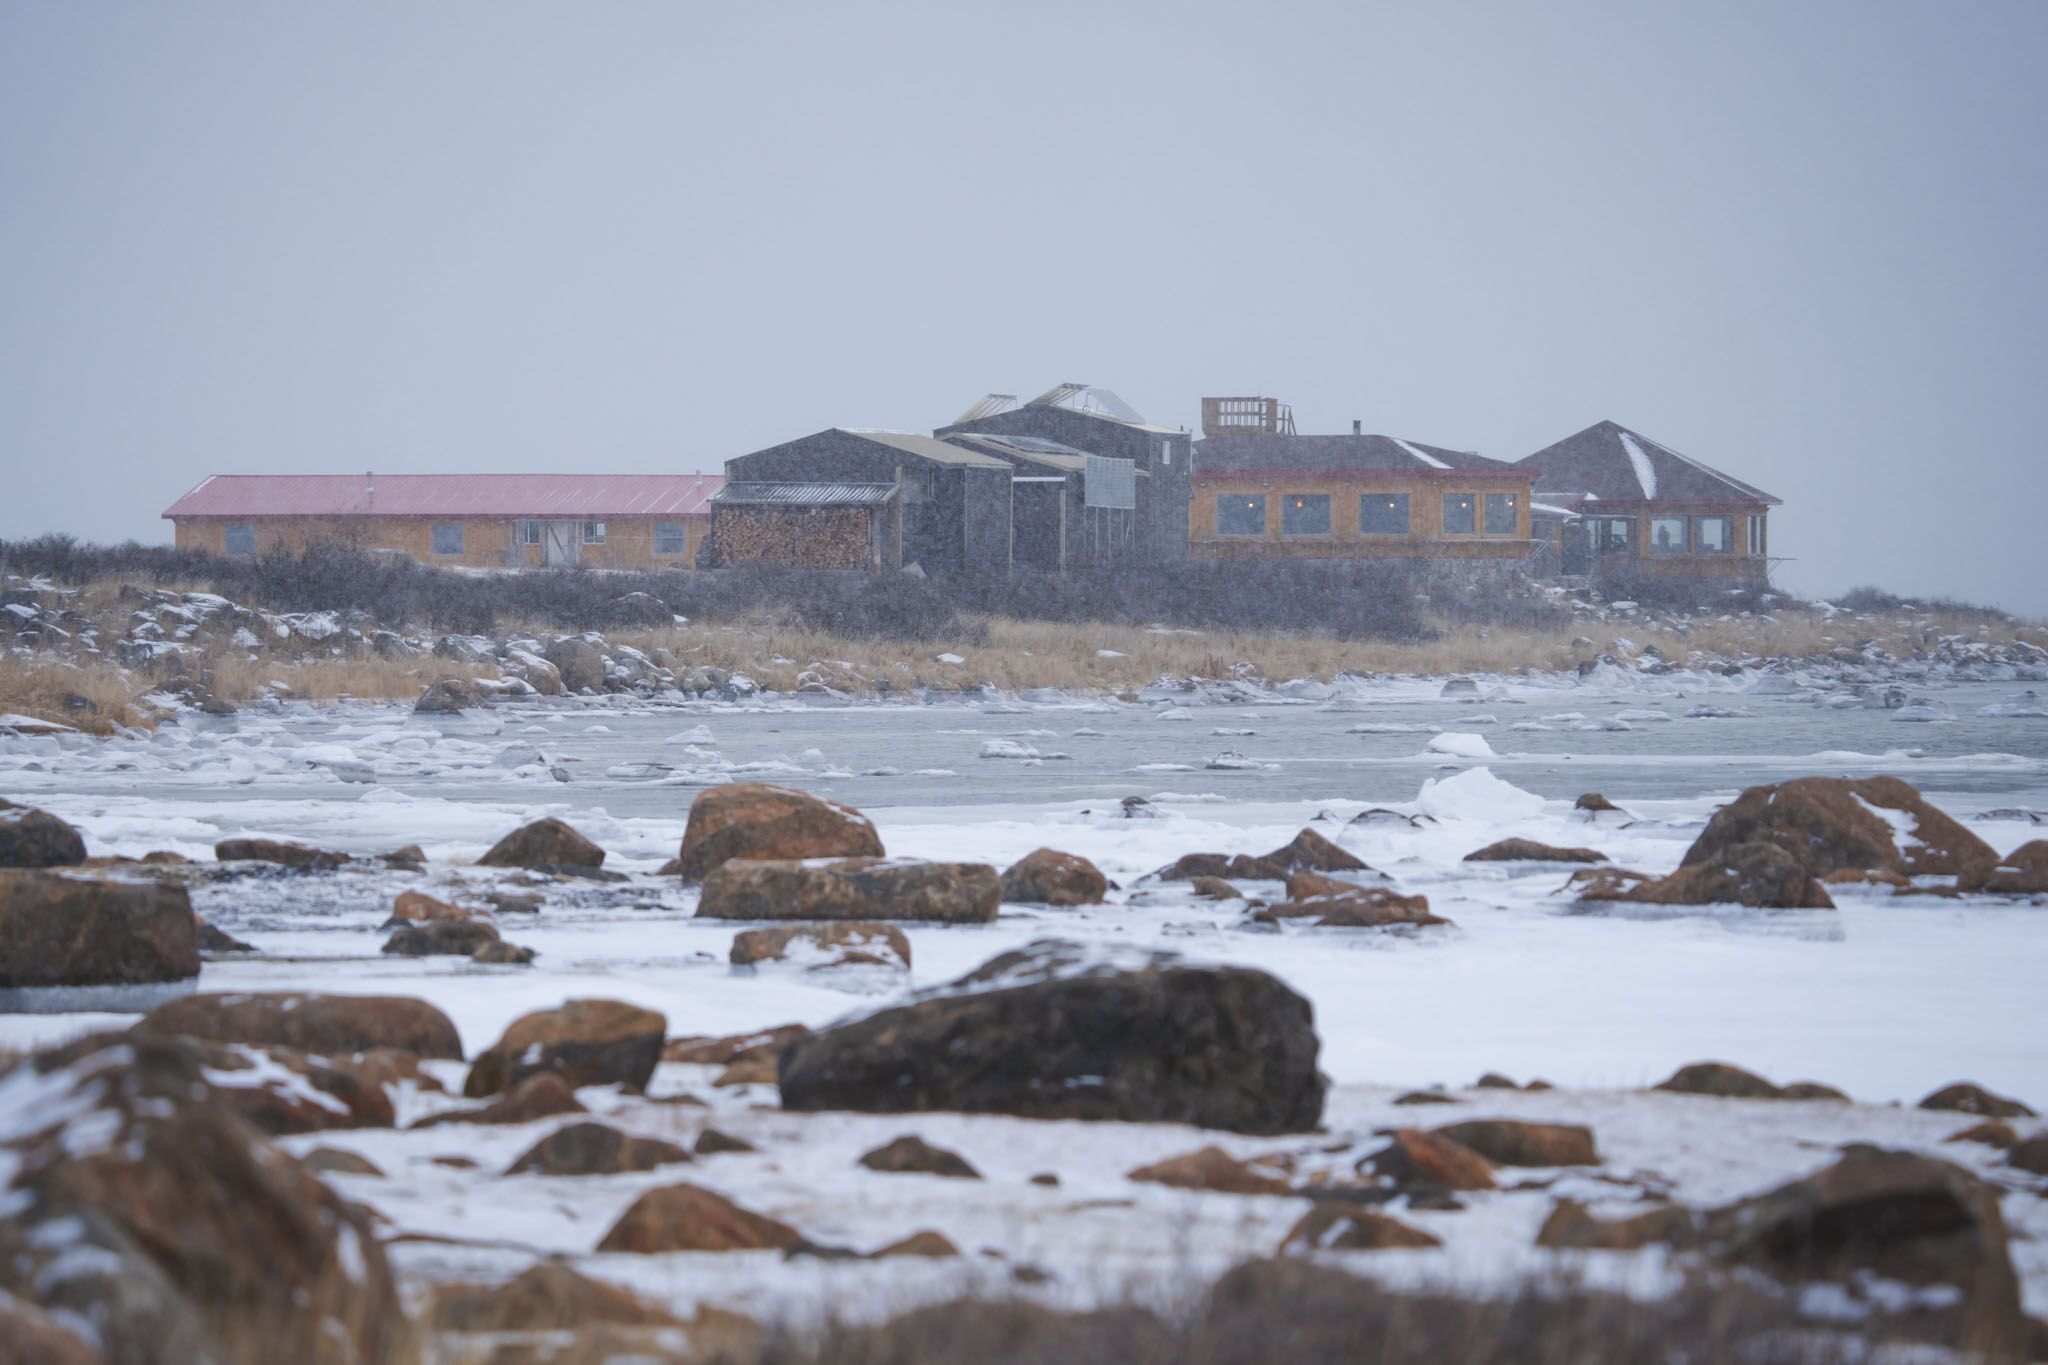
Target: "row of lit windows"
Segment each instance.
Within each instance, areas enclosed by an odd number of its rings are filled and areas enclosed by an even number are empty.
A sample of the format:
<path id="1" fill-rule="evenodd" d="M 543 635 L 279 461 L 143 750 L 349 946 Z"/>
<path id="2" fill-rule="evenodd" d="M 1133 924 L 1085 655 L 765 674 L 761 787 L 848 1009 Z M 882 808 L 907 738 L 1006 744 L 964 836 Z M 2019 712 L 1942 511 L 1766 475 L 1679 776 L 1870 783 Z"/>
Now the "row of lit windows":
<path id="1" fill-rule="evenodd" d="M 1695 554 L 1736 554 L 1736 517 L 1727 515 L 1705 516 L 1658 516 L 1650 518 L 1647 548 L 1652 555 Z M 1584 521 L 1588 547 L 1594 554 L 1629 553 L 1637 523 L 1635 517 L 1591 517 Z M 1747 555 L 1761 558 L 1767 554 L 1766 518 L 1760 514 L 1745 517 Z"/>
<path id="2" fill-rule="evenodd" d="M 437 556 L 461 556 L 465 551 L 465 525 L 460 522 L 431 524 L 432 553 Z M 682 522 L 655 522 L 652 552 L 657 555 L 681 555 L 686 553 L 686 528 Z M 228 555 L 253 555 L 256 551 L 255 527 L 251 524 L 227 524 L 223 533 L 223 552 Z M 602 521 L 584 521 L 577 525 L 580 542 L 586 546 L 600 546 L 606 543 L 606 523 Z M 518 544 L 539 546 L 543 541 L 543 523 L 537 519 L 516 522 Z"/>
<path id="3" fill-rule="evenodd" d="M 1519 496 L 1511 493 L 1452 493 L 1443 495 L 1442 525 L 1445 535 L 1515 536 L 1519 531 Z M 1331 535 L 1332 531 L 1331 495 L 1318 493 L 1280 493 L 1280 533 L 1291 536 Z M 1409 535 L 1412 523 L 1409 493 L 1364 493 L 1359 499 L 1359 531 L 1366 535 Z M 1226 536 L 1263 536 L 1267 530 L 1267 494 L 1220 494 L 1216 501 L 1218 535 Z"/>

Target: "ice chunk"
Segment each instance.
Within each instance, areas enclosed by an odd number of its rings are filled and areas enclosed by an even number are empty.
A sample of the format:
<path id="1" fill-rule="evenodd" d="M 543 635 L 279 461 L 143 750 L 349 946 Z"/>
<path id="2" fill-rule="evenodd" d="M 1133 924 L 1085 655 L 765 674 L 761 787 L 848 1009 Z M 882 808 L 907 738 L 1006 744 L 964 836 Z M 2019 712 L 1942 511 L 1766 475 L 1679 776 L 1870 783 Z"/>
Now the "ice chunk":
<path id="1" fill-rule="evenodd" d="M 1472 767 L 1449 778 L 1425 780 L 1416 804 L 1422 813 L 1440 820 L 1470 820 L 1493 823 L 1502 823 L 1529 818 L 1541 812 L 1545 799 L 1494 776 L 1487 767 Z"/>
<path id="2" fill-rule="evenodd" d="M 1446 755 L 1469 758 L 1488 758 L 1497 756 L 1483 736 L 1465 733 L 1447 732 L 1432 737 L 1425 746 L 1425 753 Z"/>

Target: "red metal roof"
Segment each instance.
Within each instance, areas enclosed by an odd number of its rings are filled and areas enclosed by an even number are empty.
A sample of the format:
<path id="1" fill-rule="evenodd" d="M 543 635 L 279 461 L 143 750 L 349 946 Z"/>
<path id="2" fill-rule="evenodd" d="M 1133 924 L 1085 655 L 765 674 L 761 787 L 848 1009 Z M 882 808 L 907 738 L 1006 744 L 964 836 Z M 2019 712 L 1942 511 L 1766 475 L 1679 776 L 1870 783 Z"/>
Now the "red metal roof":
<path id="1" fill-rule="evenodd" d="M 708 515 L 710 500 L 724 484 L 723 475 L 563 475 L 559 474 L 415 475 L 212 475 L 164 510 L 164 518 L 299 516 L 486 517 L 520 518 Z"/>

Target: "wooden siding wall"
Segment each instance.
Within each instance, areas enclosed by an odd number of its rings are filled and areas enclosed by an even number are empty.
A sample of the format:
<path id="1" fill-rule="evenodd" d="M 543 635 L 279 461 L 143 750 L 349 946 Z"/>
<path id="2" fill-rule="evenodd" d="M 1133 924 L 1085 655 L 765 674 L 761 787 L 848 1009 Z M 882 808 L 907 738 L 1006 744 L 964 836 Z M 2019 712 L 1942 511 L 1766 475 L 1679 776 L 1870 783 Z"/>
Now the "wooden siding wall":
<path id="1" fill-rule="evenodd" d="M 1768 578 L 1770 549 L 1768 511 L 1748 504 L 1688 505 L 1682 507 L 1613 507 L 1603 511 L 1598 504 L 1581 504 L 1582 518 L 1625 517 L 1632 521 L 1630 553 L 1595 557 L 1593 563 L 1619 561 L 1634 569 L 1651 574 L 1754 582 Z M 1650 547 L 1654 520 L 1666 517 L 1726 516 L 1733 520 L 1732 549 L 1730 553 L 1654 553 Z M 1748 519 L 1753 516 L 1765 519 L 1765 554 L 1749 554 Z M 1584 521 L 1566 524 L 1561 533 L 1566 536 L 1585 536 Z"/>
<path id="2" fill-rule="evenodd" d="M 175 524 L 175 546 L 223 555 L 225 528 L 230 525 L 252 525 L 258 553 L 281 547 L 296 552 L 319 540 L 337 541 L 366 548 L 401 552 L 423 563 L 477 567 L 542 566 L 542 546 L 514 544 L 515 521 L 495 518 L 253 517 L 180 519 Z M 580 545 L 581 564 L 587 567 L 633 569 L 692 567 L 710 523 L 709 515 L 650 518 L 604 518 L 607 536 L 603 545 Z M 684 523 L 685 547 L 681 554 L 657 555 L 653 547 L 656 521 Z M 433 526 L 458 520 L 464 528 L 464 549 L 460 555 L 433 554 Z"/>
<path id="3" fill-rule="evenodd" d="M 1224 557 L 1243 555 L 1310 557 L 1417 557 L 1522 558 L 1531 551 L 1530 489 L 1528 480 L 1502 480 L 1496 476 L 1463 482 L 1450 475 L 1442 479 L 1406 474 L 1321 474 L 1313 476 L 1197 474 L 1189 519 L 1190 551 L 1197 556 Z M 1475 496 L 1475 526 L 1484 527 L 1484 494 L 1509 493 L 1517 498 L 1517 529 L 1513 536 L 1443 532 L 1443 496 L 1465 492 Z M 1360 497 L 1367 494 L 1407 494 L 1410 501 L 1410 530 L 1406 536 L 1360 533 Z M 1282 497 L 1294 494 L 1328 494 L 1332 502 L 1330 535 L 1283 535 Z M 1262 536 L 1220 535 L 1217 522 L 1217 499 L 1234 495 L 1266 496 L 1266 530 Z"/>

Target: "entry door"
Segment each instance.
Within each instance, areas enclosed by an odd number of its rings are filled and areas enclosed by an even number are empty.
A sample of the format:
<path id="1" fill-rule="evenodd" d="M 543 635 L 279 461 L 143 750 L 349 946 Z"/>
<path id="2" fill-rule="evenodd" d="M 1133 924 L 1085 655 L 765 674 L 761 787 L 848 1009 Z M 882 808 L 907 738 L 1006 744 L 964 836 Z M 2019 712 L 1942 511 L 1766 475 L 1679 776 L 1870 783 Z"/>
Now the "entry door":
<path id="1" fill-rule="evenodd" d="M 572 566 L 580 563 L 579 523 L 572 521 L 548 521 L 543 524 L 543 562 L 549 566 Z"/>

